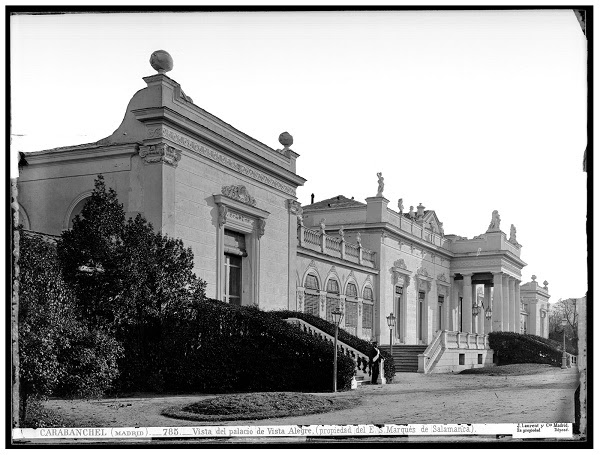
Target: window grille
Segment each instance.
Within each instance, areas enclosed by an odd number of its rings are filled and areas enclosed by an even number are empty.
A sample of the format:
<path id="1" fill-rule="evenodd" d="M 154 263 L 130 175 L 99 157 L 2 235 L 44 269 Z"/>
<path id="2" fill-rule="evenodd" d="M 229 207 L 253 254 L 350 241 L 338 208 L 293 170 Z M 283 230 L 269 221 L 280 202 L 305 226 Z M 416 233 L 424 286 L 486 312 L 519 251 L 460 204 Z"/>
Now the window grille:
<path id="1" fill-rule="evenodd" d="M 372 301 L 373 299 L 373 292 L 371 288 L 370 287 L 366 287 L 363 292 L 363 299 Z"/>

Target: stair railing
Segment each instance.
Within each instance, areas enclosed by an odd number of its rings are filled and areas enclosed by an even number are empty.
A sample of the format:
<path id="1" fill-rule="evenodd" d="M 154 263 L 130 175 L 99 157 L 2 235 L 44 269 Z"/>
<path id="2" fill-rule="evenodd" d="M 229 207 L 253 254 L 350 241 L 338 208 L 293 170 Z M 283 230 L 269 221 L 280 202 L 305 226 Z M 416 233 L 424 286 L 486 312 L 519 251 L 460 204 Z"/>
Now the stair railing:
<path id="1" fill-rule="evenodd" d="M 355 366 L 355 378 L 360 371 L 367 376 L 370 381 L 371 377 L 371 368 L 369 362 L 369 356 L 361 352 L 338 339 L 338 348 L 345 354 L 349 356 L 354 360 Z M 334 340 L 334 336 L 332 336 L 301 319 L 297 318 L 288 318 L 284 320 L 291 324 L 296 325 L 304 332 L 330 342 L 333 344 Z M 383 358 L 382 360 L 380 370 L 380 376 L 383 380 L 382 384 L 385 384 L 383 364 Z"/>
<path id="2" fill-rule="evenodd" d="M 441 356 L 445 348 L 447 339 L 447 331 L 438 331 L 432 341 L 427 348 L 422 354 L 418 354 L 418 373 L 428 373 L 437 362 Z"/>

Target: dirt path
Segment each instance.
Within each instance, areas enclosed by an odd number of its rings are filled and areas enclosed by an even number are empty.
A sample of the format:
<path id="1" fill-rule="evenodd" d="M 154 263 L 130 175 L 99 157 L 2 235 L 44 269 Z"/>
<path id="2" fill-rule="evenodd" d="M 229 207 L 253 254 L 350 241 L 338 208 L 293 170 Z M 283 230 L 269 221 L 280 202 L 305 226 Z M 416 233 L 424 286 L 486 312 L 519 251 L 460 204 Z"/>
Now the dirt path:
<path id="1" fill-rule="evenodd" d="M 577 369 L 550 368 L 538 374 L 515 376 L 457 375 L 453 374 L 422 375 L 414 373 L 401 373 L 396 375 L 393 385 L 360 386 L 357 390 L 345 392 L 344 396 L 353 396 L 362 403 L 354 408 L 330 413 L 252 421 L 235 421 L 217 422 L 221 425 L 351 424 L 428 423 L 511 423 L 534 422 L 574 422 L 573 396 L 579 382 Z M 132 427 L 137 426 L 156 427 L 210 425 L 210 422 L 194 422 L 163 417 L 160 413 L 166 407 L 186 404 L 213 395 L 147 396 L 146 397 L 97 400 L 50 400 L 45 406 L 63 415 L 74 426 Z"/>

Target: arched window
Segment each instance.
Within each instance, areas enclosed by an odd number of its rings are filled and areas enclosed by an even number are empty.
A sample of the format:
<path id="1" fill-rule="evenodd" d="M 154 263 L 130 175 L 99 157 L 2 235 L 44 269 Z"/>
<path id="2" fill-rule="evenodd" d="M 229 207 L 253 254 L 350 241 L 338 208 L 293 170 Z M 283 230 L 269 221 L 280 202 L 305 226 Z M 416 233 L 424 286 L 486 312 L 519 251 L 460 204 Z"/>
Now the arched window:
<path id="1" fill-rule="evenodd" d="M 85 204 L 90 198 L 91 197 L 86 197 L 82 199 L 73 207 L 69 216 L 68 229 L 72 229 L 73 225 L 73 221 L 77 215 L 80 215 L 83 208 Z"/>
<path id="2" fill-rule="evenodd" d="M 348 332 L 356 336 L 357 334 L 358 307 L 357 290 L 356 285 L 353 283 L 348 283 L 346 287 L 345 318 L 345 327 Z"/>
<path id="3" fill-rule="evenodd" d="M 374 306 L 373 297 L 373 290 L 369 287 L 365 287 L 363 291 L 363 301 L 362 324 L 362 332 L 363 338 L 371 339 L 373 334 L 373 310 Z"/>
<path id="4" fill-rule="evenodd" d="M 339 283 L 334 279 L 332 278 L 328 280 L 327 284 L 326 307 L 326 320 L 333 323 L 333 318 L 332 313 L 339 305 L 340 300 L 339 295 Z"/>
<path id="5" fill-rule="evenodd" d="M 317 277 L 313 274 L 307 274 L 304 285 L 305 290 L 304 295 L 304 312 L 319 317 L 319 299 L 320 297 L 318 281 Z"/>

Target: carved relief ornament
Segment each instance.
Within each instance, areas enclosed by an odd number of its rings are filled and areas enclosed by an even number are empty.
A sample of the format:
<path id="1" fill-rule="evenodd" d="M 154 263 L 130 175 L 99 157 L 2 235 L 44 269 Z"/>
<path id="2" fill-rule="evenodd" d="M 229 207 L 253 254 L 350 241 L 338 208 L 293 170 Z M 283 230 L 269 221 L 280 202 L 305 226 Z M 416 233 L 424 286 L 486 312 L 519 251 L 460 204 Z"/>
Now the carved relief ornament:
<path id="1" fill-rule="evenodd" d="M 256 206 L 256 201 L 247 191 L 245 185 L 232 185 L 228 186 L 223 186 L 221 190 L 222 194 L 230 198 L 252 206 Z"/>
<path id="2" fill-rule="evenodd" d="M 181 158 L 181 151 L 178 150 L 164 143 L 159 144 L 140 146 L 139 151 L 140 157 L 144 159 L 147 164 L 163 162 L 174 167 L 176 167 Z"/>
<path id="3" fill-rule="evenodd" d="M 297 201 L 293 199 L 289 199 L 287 200 L 288 204 L 288 209 L 290 213 L 299 216 L 297 215 L 302 215 L 303 211 L 301 204 Z"/>

